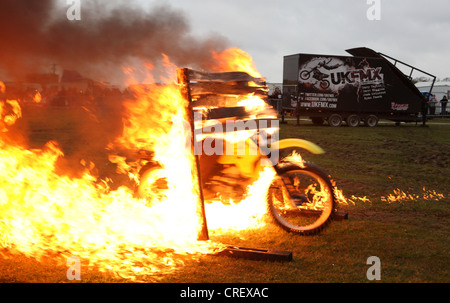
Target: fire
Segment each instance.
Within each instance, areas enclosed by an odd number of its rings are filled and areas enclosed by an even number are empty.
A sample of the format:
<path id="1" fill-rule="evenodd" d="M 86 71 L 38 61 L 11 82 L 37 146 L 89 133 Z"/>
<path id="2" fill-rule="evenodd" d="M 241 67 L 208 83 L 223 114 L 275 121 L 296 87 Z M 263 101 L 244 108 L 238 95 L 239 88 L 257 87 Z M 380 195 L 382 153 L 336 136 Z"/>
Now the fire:
<path id="1" fill-rule="evenodd" d="M 17 100 L 0 100 L 0 132 L 7 132 L 7 127 L 12 125 L 22 116 L 22 112 L 19 104 Z M 5 90 L 4 84 L 0 81 L 0 86 L 1 92 Z"/>
<path id="2" fill-rule="evenodd" d="M 39 91 L 37 91 L 33 98 L 33 102 L 36 103 L 40 103 L 42 101 L 42 97 Z"/>
<path id="3" fill-rule="evenodd" d="M 236 48 L 231 48 L 226 50 L 219 53 L 213 51 L 212 55 L 214 59 L 214 65 L 210 67 L 215 71 L 219 72 L 230 71 L 242 71 L 247 73 L 253 77 L 258 78 L 262 77 L 260 73 L 258 72 L 254 63 L 251 56 L 243 50 Z"/>
<path id="4" fill-rule="evenodd" d="M 445 198 L 445 195 L 441 193 L 438 193 L 434 190 L 428 190 L 424 187 L 423 189 L 422 187 L 422 192 L 419 194 L 412 194 L 404 191 L 400 189 L 394 189 L 392 193 L 386 196 L 381 196 L 381 200 L 385 202 L 391 203 L 407 201 L 424 200 L 439 200 Z"/>
<path id="5" fill-rule="evenodd" d="M 294 150 L 287 156 L 283 159 L 284 161 L 289 162 L 296 163 L 301 167 L 305 167 L 304 165 L 304 161 L 301 155 L 295 150 Z"/>
<path id="6" fill-rule="evenodd" d="M 222 249 L 223 245 L 212 241 L 197 241 L 201 226 L 198 211 L 199 188 L 193 170 L 194 157 L 191 152 L 190 139 L 191 131 L 186 109 L 188 101 L 183 98 L 175 78 L 175 67 L 165 55 L 164 62 L 171 77 L 166 77 L 165 84 L 133 85 L 135 99 L 126 101 L 122 135 L 107 147 L 111 152 L 110 161 L 117 164 L 118 172 L 126 174 L 137 183 L 141 182 L 140 170 L 147 165 L 155 163 L 147 179 L 156 184 L 145 198 L 138 198 L 133 188 L 122 185 L 112 191 L 109 180 L 99 180 L 90 172 L 93 168 L 92 162 L 82 159 L 85 169 L 81 177 L 70 177 L 56 171 L 57 161 L 65 155 L 56 141 L 50 141 L 40 149 L 29 149 L 19 143 L 4 139 L 4 135 L 15 122 L 23 116 L 18 100 L 0 100 L 0 197 L 0 247 L 38 259 L 50 254 L 57 254 L 64 258 L 75 256 L 104 271 L 113 272 L 122 277 L 133 279 L 144 276 L 156 279 L 160 274 L 170 273 L 183 265 L 182 256 L 195 257 Z M 272 167 L 265 167 L 259 174 L 257 181 L 250 185 L 240 204 L 232 200 L 225 204 L 217 200 L 205 204 L 208 228 L 217 234 L 263 227 L 265 223 L 267 189 L 276 175 Z M 218 64 L 211 68 L 215 71 L 244 71 L 255 77 L 260 78 L 249 55 L 238 49 L 230 49 L 221 53 L 213 53 Z M 251 93 L 239 105 L 252 112 L 264 106 L 264 101 Z M 131 161 L 116 151 L 149 151 L 151 159 L 138 158 Z M 303 160 L 299 154 L 292 154 L 289 159 L 301 164 Z M 5 93 L 5 85 L 0 81 L 0 93 Z M 340 191 L 339 202 L 348 201 Z M 40 103 L 41 97 L 38 92 L 33 99 Z M 436 193 L 426 193 L 431 197 L 441 197 Z M 243 136 L 238 138 L 245 139 L 250 135 L 246 131 Z M 153 70 L 153 65 L 149 62 L 146 67 Z M 394 201 L 390 194 L 385 200 Z M 125 72 L 133 72 L 125 67 Z"/>
<path id="7" fill-rule="evenodd" d="M 214 201 L 210 204 L 206 204 L 206 211 L 208 218 L 208 227 L 212 230 L 217 232 L 236 231 L 261 228 L 265 225 L 265 217 L 267 210 L 266 199 L 267 189 L 275 176 L 275 172 L 271 167 L 266 167 L 261 173 L 260 177 L 255 183 L 251 185 L 244 200 L 235 204 L 231 200 L 229 204 L 223 204 L 222 201 Z"/>
<path id="8" fill-rule="evenodd" d="M 112 271 L 123 277 L 134 279 L 141 275 L 156 275 L 171 272 L 183 264 L 178 256 L 185 255 L 196 256 L 217 251 L 223 245 L 209 241 L 197 241 L 200 227 L 196 202 L 199 194 L 192 172 L 193 156 L 190 151 L 190 130 L 185 109 L 187 105 L 174 79 L 168 79 L 165 85 L 134 85 L 135 100 L 126 101 L 123 134 L 108 146 L 112 153 L 110 160 L 118 165 L 120 172 L 128 174 L 134 181 L 139 182 L 139 171 L 146 163 L 143 159 L 130 162 L 113 151 L 119 148 L 130 150 L 147 150 L 152 152 L 152 161 L 158 163 L 157 178 L 165 180 L 165 186 L 144 199 L 137 198 L 133 189 L 122 185 L 113 191 L 108 180 L 99 180 L 91 174 L 92 165 L 88 165 L 81 178 L 70 177 L 56 173 L 56 162 L 65 155 L 56 141 L 50 141 L 41 149 L 30 150 L 19 144 L 6 143 L 0 136 L 0 209 L 2 216 L 0 223 L 0 246 L 11 251 L 39 259 L 47 254 L 56 253 L 63 257 L 76 256 L 103 271 Z M 210 230 L 227 231 L 261 227 L 265 211 L 265 194 L 274 174 L 273 168 L 266 168 L 255 183 L 251 185 L 244 200 L 240 204 L 231 203 L 227 206 L 215 201 L 205 207 Z M 259 77 L 249 57 L 242 51 L 234 49 L 216 55 L 219 62 L 215 70 L 239 70 L 249 72 Z M 0 100 L 0 130 L 4 132 L 21 117 L 20 103 L 14 100 Z M 175 68 L 165 56 L 168 69 Z M 236 59 L 227 66 L 223 64 L 232 57 Z M 4 93 L 5 87 L 0 81 L 0 88 Z M 40 100 L 40 95 L 36 94 L 35 101 Z M 261 102 L 252 97 L 253 102 Z"/>
<path id="9" fill-rule="evenodd" d="M 436 192 L 435 190 L 429 190 L 424 187 L 421 192 L 417 194 L 413 193 L 409 193 L 402 190 L 398 188 L 393 190 L 393 192 L 385 196 L 380 196 L 380 201 L 390 203 L 398 203 L 410 201 L 423 200 L 431 201 L 432 200 L 437 201 L 445 198 L 444 194 Z M 337 203 L 344 205 L 348 205 L 350 204 L 355 205 L 360 202 L 372 204 L 372 200 L 366 196 L 360 197 L 361 196 L 351 195 L 350 197 L 346 197 L 341 189 L 338 189 L 334 181 L 333 182 L 334 193 L 336 198 Z"/>
<path id="10" fill-rule="evenodd" d="M 150 207 L 142 200 L 134 199 L 133 194 L 127 187 L 121 187 L 115 191 L 109 191 L 105 183 L 95 185 L 95 178 L 86 171 L 82 178 L 72 179 L 55 173 L 55 161 L 63 155 L 55 142 L 50 142 L 41 150 L 27 150 L 19 146 L 6 146 L 1 142 L 0 166 L 2 173 L 0 180 L 2 186 L 0 190 L 2 219 L 0 223 L 1 236 L 0 241 L 2 246 L 38 259 L 51 252 L 58 253 L 67 257 L 71 255 L 87 260 L 105 270 L 110 269 L 124 277 L 132 277 L 137 274 L 151 274 L 160 271 L 171 271 L 178 262 L 169 256 L 162 259 L 157 253 L 171 249 L 180 254 L 190 254 L 210 251 L 208 244 L 196 242 L 196 232 L 198 225 L 195 216 L 189 216 L 195 211 L 182 191 L 178 189 L 167 195 L 167 199 L 170 203 L 169 208 L 161 202 Z M 124 266 L 123 262 L 129 262 L 130 266 Z M 142 263 L 142 268 L 133 264 Z"/>

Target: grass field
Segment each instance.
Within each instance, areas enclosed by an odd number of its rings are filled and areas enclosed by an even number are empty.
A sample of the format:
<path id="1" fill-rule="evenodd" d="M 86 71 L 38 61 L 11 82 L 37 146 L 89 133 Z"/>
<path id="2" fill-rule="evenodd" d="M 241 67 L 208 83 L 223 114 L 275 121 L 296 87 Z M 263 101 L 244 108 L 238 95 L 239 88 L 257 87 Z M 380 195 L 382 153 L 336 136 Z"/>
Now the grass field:
<path id="1" fill-rule="evenodd" d="M 158 277 L 160 282 L 197 282 L 201 283 L 248 282 L 298 283 L 303 282 L 369 282 L 365 274 L 370 267 L 366 263 L 369 256 L 378 256 L 381 261 L 381 282 L 450 282 L 450 173 L 450 122 L 435 120 L 444 124 L 430 124 L 425 128 L 412 124 L 397 126 L 390 124 L 381 124 L 375 128 L 364 128 L 316 126 L 302 120 L 301 126 L 296 126 L 294 121 L 281 125 L 280 138 L 302 138 L 316 143 L 327 152 L 322 155 L 303 154 L 304 158 L 319 165 L 331 175 L 339 188 L 347 198 L 348 204 L 341 204 L 340 208 L 349 213 L 349 220 L 332 222 L 320 235 L 303 237 L 287 233 L 272 224 L 262 230 L 258 229 L 228 234 L 210 234 L 211 240 L 231 245 L 289 251 L 293 252 L 293 261 L 285 263 L 254 261 L 207 255 L 198 258 L 179 256 L 184 263 L 176 272 Z M 38 148 L 51 139 L 56 139 L 69 159 L 88 155 L 86 147 L 95 142 L 101 146 L 120 131 L 120 125 L 101 125 L 105 121 L 100 114 L 95 119 L 83 111 L 73 114 L 64 109 L 40 109 L 36 111 L 23 112 L 26 119 L 18 126 L 29 133 L 28 146 Z M 0 282 L 68 282 L 66 277 L 67 265 L 54 255 L 45 256 L 40 262 L 24 256 L 12 254 L 5 248 L 0 251 Z M 128 282 L 129 280 L 115 276 L 113 272 L 103 272 L 87 267 L 87 260 L 82 260 L 81 282 Z M 92 160 L 98 168 L 106 165 L 106 154 L 101 152 Z M 94 127 L 104 127 L 110 131 L 107 136 L 94 135 L 88 130 Z M 399 189 L 406 195 L 402 200 L 389 202 L 387 197 Z M 154 282 L 154 277 L 144 277 L 143 281 Z M 443 195 L 435 199 L 427 199 L 437 194 Z M 75 160 L 61 165 L 75 165 Z"/>

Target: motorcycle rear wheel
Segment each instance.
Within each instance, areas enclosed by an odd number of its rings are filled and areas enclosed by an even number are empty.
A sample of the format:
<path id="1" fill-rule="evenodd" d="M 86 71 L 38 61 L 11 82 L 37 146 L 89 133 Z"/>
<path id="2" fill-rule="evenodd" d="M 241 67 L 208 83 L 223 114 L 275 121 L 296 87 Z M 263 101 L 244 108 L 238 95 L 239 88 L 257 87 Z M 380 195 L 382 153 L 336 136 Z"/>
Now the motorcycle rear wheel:
<path id="1" fill-rule="evenodd" d="M 277 169 L 278 175 L 273 181 L 268 191 L 267 200 L 269 212 L 275 223 L 285 230 L 302 235 L 313 235 L 319 233 L 332 220 L 332 216 L 335 210 L 336 200 L 331 182 L 327 174 L 314 164 L 308 163 L 301 164 L 289 163 Z"/>

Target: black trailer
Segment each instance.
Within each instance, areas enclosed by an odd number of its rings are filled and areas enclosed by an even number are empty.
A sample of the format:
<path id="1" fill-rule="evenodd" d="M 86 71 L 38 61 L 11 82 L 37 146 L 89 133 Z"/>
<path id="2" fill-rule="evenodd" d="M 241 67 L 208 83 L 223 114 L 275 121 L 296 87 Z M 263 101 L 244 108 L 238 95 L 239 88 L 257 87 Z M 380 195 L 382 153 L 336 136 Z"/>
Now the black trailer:
<path id="1" fill-rule="evenodd" d="M 285 108 L 290 108 L 296 112 L 297 116 L 305 116 L 311 118 L 314 123 L 321 124 L 326 120 L 330 126 L 340 126 L 344 120 L 347 125 L 354 127 L 359 126 L 362 121 L 368 126 L 372 127 L 378 124 L 379 119 L 386 119 L 397 122 L 417 122 L 422 121 L 425 125 L 426 117 L 426 100 L 423 95 L 414 85 L 411 81 L 412 68 L 410 76 L 406 76 L 395 65 L 398 61 L 393 64 L 382 54 L 367 48 L 354 48 L 346 51 L 353 56 L 343 56 L 308 54 L 296 54 L 284 57 L 283 84 L 283 104 Z"/>

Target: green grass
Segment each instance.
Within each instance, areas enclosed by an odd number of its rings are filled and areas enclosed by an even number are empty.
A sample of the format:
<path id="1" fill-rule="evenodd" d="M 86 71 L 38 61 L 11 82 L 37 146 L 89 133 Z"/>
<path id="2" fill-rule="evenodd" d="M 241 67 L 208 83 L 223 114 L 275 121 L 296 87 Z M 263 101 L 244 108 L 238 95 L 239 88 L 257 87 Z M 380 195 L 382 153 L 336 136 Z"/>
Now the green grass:
<path id="1" fill-rule="evenodd" d="M 303 154 L 304 158 L 319 165 L 331 175 L 346 197 L 367 197 L 371 201 L 364 202 L 355 198 L 349 205 L 340 205 L 341 209 L 349 213 L 349 219 L 344 221 L 333 221 L 320 235 L 303 237 L 287 233 L 270 223 L 266 228 L 226 234 L 209 233 L 211 240 L 231 245 L 292 251 L 294 257 L 292 262 L 283 263 L 255 261 L 207 255 L 198 257 L 190 256 L 179 256 L 184 263 L 176 272 L 158 277 L 160 282 L 271 282 L 278 283 L 295 282 L 366 282 L 367 257 L 378 256 L 381 261 L 381 282 L 450 282 L 450 257 L 449 253 L 450 217 L 450 189 L 449 185 L 450 145 L 450 125 L 434 125 L 424 128 L 410 124 L 397 127 L 391 124 L 381 124 L 375 128 L 360 128 L 316 126 L 304 121 L 297 127 L 293 120 L 286 125 L 281 125 L 280 138 L 292 137 L 309 140 L 321 146 L 327 152 L 322 155 Z M 108 128 L 103 124 L 110 119 L 107 113 L 97 115 L 96 120 L 82 111 L 71 113 L 64 109 L 40 109 L 38 114 L 29 112 L 21 127 L 27 130 L 29 136 L 28 145 L 37 149 L 50 139 L 57 139 L 68 158 L 75 159 L 66 165 L 77 163 L 80 158 L 90 154 L 83 146 L 97 138 L 99 147 L 111 137 L 103 138 L 88 132 L 91 127 Z M 68 266 L 55 255 L 47 256 L 40 262 L 22 255 L 11 254 L 7 249 L 2 249 L 0 255 L 0 282 L 67 282 L 66 273 Z M 129 282 L 109 272 L 102 272 L 87 267 L 87 260 L 82 260 L 82 282 Z M 387 203 L 381 199 L 398 188 L 417 197 L 416 199 Z M 425 200 L 423 188 L 436 191 L 446 197 L 438 200 Z M 100 167 L 106 160 L 105 152 L 99 152 L 93 161 Z M 142 276 L 141 280 L 151 282 L 155 281 L 153 276 Z M 116 125 L 110 135 L 115 135 L 121 129 Z"/>
<path id="2" fill-rule="evenodd" d="M 386 190 L 398 188 L 405 190 L 411 189 L 420 190 L 424 187 L 441 191 L 448 190 L 448 176 L 450 156 L 450 125 L 431 125 L 425 128 L 409 124 L 398 127 L 382 124 L 375 128 L 370 129 L 362 127 L 356 128 L 343 127 L 335 128 L 324 126 L 317 126 L 304 122 L 299 126 L 294 126 L 294 120 L 290 124 L 281 126 L 280 138 L 299 137 L 316 143 L 326 151 L 326 155 L 305 155 L 305 158 L 325 168 L 345 189 L 353 194 L 377 196 L 387 194 Z M 346 187 L 348 182 L 351 187 Z"/>

